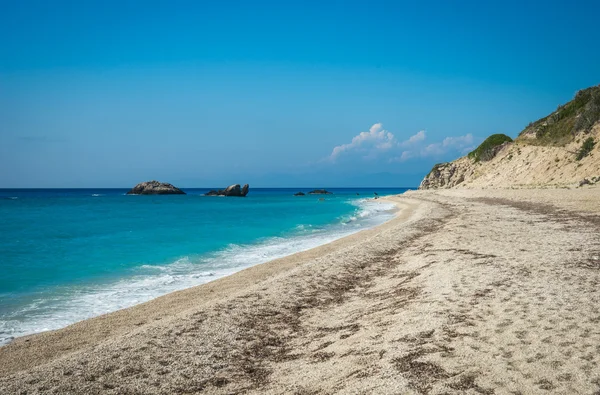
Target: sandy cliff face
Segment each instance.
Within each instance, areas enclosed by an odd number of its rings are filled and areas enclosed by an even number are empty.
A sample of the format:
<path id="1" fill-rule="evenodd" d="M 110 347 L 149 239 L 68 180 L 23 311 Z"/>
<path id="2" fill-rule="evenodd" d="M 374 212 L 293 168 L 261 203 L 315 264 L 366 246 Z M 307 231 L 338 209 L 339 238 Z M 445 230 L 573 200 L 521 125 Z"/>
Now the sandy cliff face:
<path id="1" fill-rule="evenodd" d="M 572 141 L 563 146 L 555 146 L 533 145 L 531 136 L 524 136 L 511 143 L 505 143 L 490 161 L 476 162 L 466 156 L 449 163 L 436 165 L 421 183 L 420 189 L 461 188 L 499 188 L 522 187 L 553 187 L 576 186 L 584 179 L 588 179 L 593 183 L 600 182 L 600 121 L 593 126 L 589 132 L 580 132 L 574 135 Z M 576 157 L 584 141 L 589 137 L 593 138 L 596 143 L 589 155 L 578 161 Z"/>
<path id="2" fill-rule="evenodd" d="M 570 102 L 560 106 L 553 112 L 547 116 L 529 124 L 520 134 L 514 142 L 507 135 L 495 134 L 489 137 L 475 150 L 468 155 L 452 162 L 436 165 L 421 183 L 420 189 L 459 188 L 478 188 L 551 187 L 580 186 L 580 184 L 600 183 L 600 85 L 580 90 Z"/>

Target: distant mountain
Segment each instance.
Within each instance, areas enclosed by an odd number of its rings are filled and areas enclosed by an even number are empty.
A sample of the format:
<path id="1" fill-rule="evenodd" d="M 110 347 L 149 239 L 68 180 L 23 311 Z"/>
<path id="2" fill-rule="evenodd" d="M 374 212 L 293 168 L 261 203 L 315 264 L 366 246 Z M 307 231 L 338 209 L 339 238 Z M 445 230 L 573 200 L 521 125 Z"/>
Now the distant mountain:
<path id="1" fill-rule="evenodd" d="M 455 188 L 479 188 L 540 187 L 548 186 L 559 187 L 600 183 L 600 85 L 579 91 L 571 101 L 558 107 L 556 111 L 545 117 L 528 125 L 514 141 L 506 135 L 496 134 L 489 137 L 476 149 L 467 155 L 454 161 L 435 165 L 429 174 L 421 182 L 420 189 Z"/>

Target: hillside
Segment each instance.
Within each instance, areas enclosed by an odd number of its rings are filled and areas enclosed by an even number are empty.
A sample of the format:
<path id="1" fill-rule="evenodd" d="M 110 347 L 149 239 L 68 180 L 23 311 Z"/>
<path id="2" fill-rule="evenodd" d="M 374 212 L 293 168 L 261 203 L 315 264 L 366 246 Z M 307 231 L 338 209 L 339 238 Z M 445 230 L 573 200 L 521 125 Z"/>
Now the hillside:
<path id="1" fill-rule="evenodd" d="M 500 134 L 492 135 L 473 151 L 466 156 L 448 163 L 436 164 L 421 184 L 419 189 L 461 188 L 562 187 L 579 186 L 585 180 L 592 184 L 596 183 L 600 184 L 600 85 L 579 91 L 573 100 L 558 107 L 556 111 L 545 117 L 528 125 L 513 142 L 508 136 Z"/>

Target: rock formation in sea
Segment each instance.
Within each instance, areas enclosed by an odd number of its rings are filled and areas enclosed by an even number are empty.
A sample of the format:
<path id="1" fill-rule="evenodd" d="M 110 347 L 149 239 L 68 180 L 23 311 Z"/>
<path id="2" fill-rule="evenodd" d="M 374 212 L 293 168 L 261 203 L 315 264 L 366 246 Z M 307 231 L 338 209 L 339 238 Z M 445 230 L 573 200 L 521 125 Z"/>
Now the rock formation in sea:
<path id="1" fill-rule="evenodd" d="M 241 197 L 245 197 L 249 190 L 249 185 L 245 184 L 242 188 L 239 184 L 235 184 L 227 187 L 227 188 L 219 190 L 212 190 L 205 194 L 207 196 L 224 196 Z"/>
<path id="2" fill-rule="evenodd" d="M 151 181 L 143 182 L 138 184 L 129 191 L 128 190 L 127 195 L 164 195 L 177 194 L 182 195 L 186 194 L 185 192 L 169 183 L 164 183 L 157 181 L 153 180 Z"/>
<path id="3" fill-rule="evenodd" d="M 437 164 L 422 181 L 418 189 L 460 188 L 486 188 L 577 187 L 592 183 L 595 177 L 600 180 L 600 85 L 578 91 L 573 100 L 558 107 L 556 111 L 547 116 L 529 124 L 514 141 L 510 137 L 503 134 L 491 135 L 467 155 L 450 162 Z"/>
<path id="4" fill-rule="evenodd" d="M 309 192 L 307 193 L 310 194 L 332 194 L 332 192 L 330 192 L 324 189 L 316 189 Z"/>
<path id="5" fill-rule="evenodd" d="M 301 192 L 298 192 L 293 195 L 295 196 L 305 196 L 305 193 Z"/>

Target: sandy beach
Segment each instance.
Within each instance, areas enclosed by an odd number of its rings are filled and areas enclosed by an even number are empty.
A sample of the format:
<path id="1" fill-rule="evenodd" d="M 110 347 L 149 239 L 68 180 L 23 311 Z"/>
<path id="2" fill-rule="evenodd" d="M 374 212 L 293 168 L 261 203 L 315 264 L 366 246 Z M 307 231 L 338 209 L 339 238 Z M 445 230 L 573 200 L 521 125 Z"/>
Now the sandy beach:
<path id="1" fill-rule="evenodd" d="M 245 393 L 262 394 L 600 394 L 600 187 L 571 189 L 528 189 L 415 191 L 387 199 L 398 204 L 398 217 L 376 228 L 366 230 L 315 249 L 259 265 L 204 285 L 167 295 L 147 303 L 78 323 L 64 329 L 21 338 L 0 349 L 0 394 L 172 394 L 195 393 L 226 394 Z"/>

